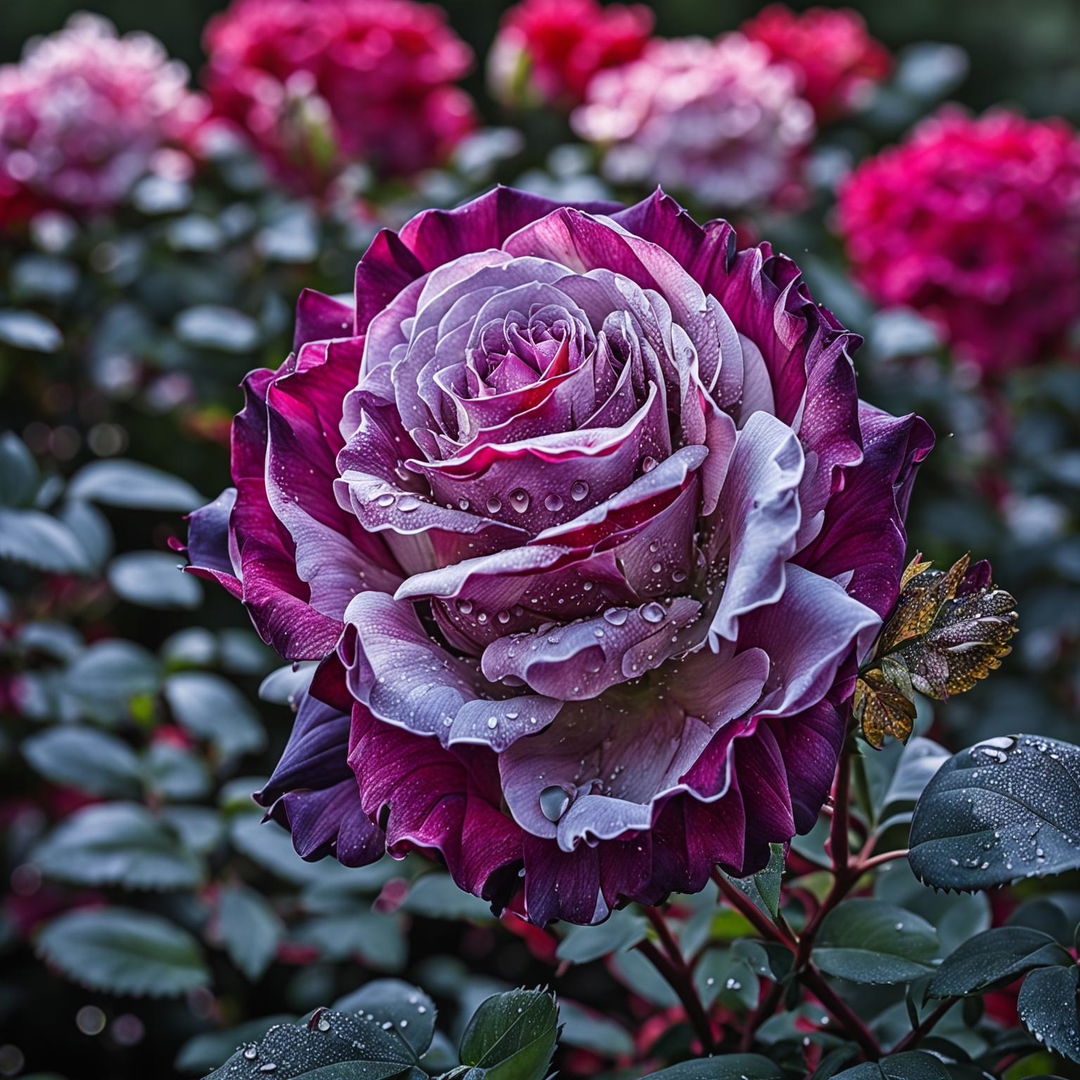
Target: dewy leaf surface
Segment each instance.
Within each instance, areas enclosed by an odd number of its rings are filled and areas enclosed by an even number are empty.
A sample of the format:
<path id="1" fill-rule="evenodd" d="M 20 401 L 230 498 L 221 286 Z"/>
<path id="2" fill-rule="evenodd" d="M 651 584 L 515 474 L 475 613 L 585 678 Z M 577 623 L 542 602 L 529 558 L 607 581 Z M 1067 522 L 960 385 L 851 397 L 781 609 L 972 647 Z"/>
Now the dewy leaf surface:
<path id="1" fill-rule="evenodd" d="M 986 740 L 949 758 L 929 783 L 917 805 L 911 827 L 909 861 L 917 877 L 930 886 L 967 891 L 991 888 L 1027 877 L 1057 874 L 1080 867 L 1080 749 L 1070 744 L 1041 736 L 1020 734 Z"/>

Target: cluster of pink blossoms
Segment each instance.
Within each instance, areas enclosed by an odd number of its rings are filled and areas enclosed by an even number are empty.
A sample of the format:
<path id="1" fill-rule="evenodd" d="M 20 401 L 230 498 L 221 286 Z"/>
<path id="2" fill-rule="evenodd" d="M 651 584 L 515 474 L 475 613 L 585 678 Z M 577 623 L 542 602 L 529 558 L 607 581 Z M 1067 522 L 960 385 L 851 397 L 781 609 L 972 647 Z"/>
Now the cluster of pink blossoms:
<path id="1" fill-rule="evenodd" d="M 625 64 L 638 58 L 648 44 L 654 21 L 652 11 L 642 4 L 601 6 L 596 0 L 524 0 L 507 11 L 489 57 L 489 80 L 496 97 L 510 104 L 540 103 L 550 106 L 569 108 L 583 101 L 590 82 L 598 72 Z"/>
<path id="2" fill-rule="evenodd" d="M 118 37 L 112 23 L 96 15 L 78 14 L 58 33 L 29 43 L 20 63 L 0 67 L 0 223 L 23 220 L 42 208 L 104 211 L 122 202 L 138 179 L 157 168 L 173 173 L 191 165 L 182 150 L 189 148 L 207 110 L 204 100 L 187 89 L 188 73 L 184 65 L 168 58 L 159 41 L 142 32 Z"/>
<path id="3" fill-rule="evenodd" d="M 203 77 L 218 114 L 238 124 L 280 176 L 307 190 L 318 189 L 354 160 L 366 163 L 382 175 L 407 175 L 441 162 L 476 123 L 471 97 L 452 83 L 471 67 L 472 52 L 447 25 L 444 14 L 437 6 L 397 0 L 240 0 L 210 22 L 204 39 L 209 61 Z"/>
<path id="4" fill-rule="evenodd" d="M 891 56 L 882 44 L 869 35 L 863 18 L 853 10 L 816 8 L 798 14 L 782 4 L 772 4 L 742 26 L 741 31 L 746 37 L 765 46 L 774 62 L 786 64 L 796 75 L 801 96 L 812 106 L 819 125 L 834 121 L 856 107 L 872 88 L 889 74 L 892 66 Z"/>
<path id="5" fill-rule="evenodd" d="M 796 78 L 786 66 L 772 63 L 765 47 L 732 33 L 714 42 L 701 38 L 652 41 L 638 61 L 598 75 L 590 82 L 587 101 L 573 116 L 574 127 L 584 137 L 606 147 L 603 170 L 616 183 L 648 183 L 691 192 L 703 204 L 738 210 L 783 201 L 795 184 L 797 160 L 812 139 L 815 129 L 812 107 L 798 95 Z"/>
<path id="6" fill-rule="evenodd" d="M 858 280 L 879 303 L 911 307 L 935 323 L 961 358 L 990 373 L 1041 358 L 1061 346 L 1070 327 L 1080 316 L 1080 136 L 1062 120 L 1034 121 L 1000 110 L 976 119 L 950 108 L 920 125 L 905 143 L 861 164 L 840 192 L 838 221 Z"/>

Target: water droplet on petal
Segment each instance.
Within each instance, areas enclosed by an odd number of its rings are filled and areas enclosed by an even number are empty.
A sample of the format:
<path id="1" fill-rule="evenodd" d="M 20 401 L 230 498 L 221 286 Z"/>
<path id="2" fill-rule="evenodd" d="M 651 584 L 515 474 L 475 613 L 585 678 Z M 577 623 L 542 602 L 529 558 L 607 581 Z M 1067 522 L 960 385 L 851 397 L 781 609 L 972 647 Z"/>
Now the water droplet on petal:
<path id="1" fill-rule="evenodd" d="M 641 610 L 641 616 L 647 622 L 655 624 L 663 620 L 665 616 L 665 608 L 659 603 L 654 601 L 645 605 Z"/>
<path id="2" fill-rule="evenodd" d="M 251 1061 L 255 1060 L 258 1055 L 258 1049 L 254 1046 L 247 1046 L 243 1052 L 243 1056 L 246 1060 Z"/>
<path id="3" fill-rule="evenodd" d="M 554 785 L 545 788 L 540 792 L 539 800 L 541 811 L 546 818 L 553 823 L 558 822 L 569 807 L 570 799 L 566 791 L 560 786 Z"/>
<path id="4" fill-rule="evenodd" d="M 652 456 L 647 456 L 641 461 L 641 466 L 643 473 L 648 473 L 657 467 L 658 462 Z"/>
<path id="5" fill-rule="evenodd" d="M 469 615 L 474 609 L 474 605 L 472 601 L 468 599 L 461 599 L 457 601 L 457 608 L 460 613 L 464 615 Z"/>
<path id="6" fill-rule="evenodd" d="M 562 509 L 564 503 L 562 498 L 558 494 L 550 493 L 544 498 L 544 504 L 547 510 L 554 513 Z"/>
<path id="7" fill-rule="evenodd" d="M 493 495 L 486 501 L 486 509 L 489 514 L 494 514 L 499 512 L 502 507 L 502 502 L 497 496 Z"/>
<path id="8" fill-rule="evenodd" d="M 375 499 L 376 505 L 385 508 L 394 504 L 395 500 L 395 495 L 388 493 L 382 493 Z"/>
<path id="9" fill-rule="evenodd" d="M 410 512 L 416 510 L 421 504 L 420 500 L 414 495 L 407 494 L 399 497 L 397 507 L 402 512 Z"/>
<path id="10" fill-rule="evenodd" d="M 603 614 L 603 618 L 610 624 L 614 626 L 622 626 L 627 621 L 628 613 L 625 609 L 617 608 L 609 608 Z"/>
<path id="11" fill-rule="evenodd" d="M 573 500 L 579 502 L 585 499 L 589 493 L 590 488 L 587 482 L 578 480 L 572 484 L 570 491 L 570 495 Z"/>
<path id="12" fill-rule="evenodd" d="M 528 510 L 530 503 L 530 495 L 523 489 L 518 489 L 511 494 L 509 498 L 512 508 L 518 513 L 524 513 Z"/>

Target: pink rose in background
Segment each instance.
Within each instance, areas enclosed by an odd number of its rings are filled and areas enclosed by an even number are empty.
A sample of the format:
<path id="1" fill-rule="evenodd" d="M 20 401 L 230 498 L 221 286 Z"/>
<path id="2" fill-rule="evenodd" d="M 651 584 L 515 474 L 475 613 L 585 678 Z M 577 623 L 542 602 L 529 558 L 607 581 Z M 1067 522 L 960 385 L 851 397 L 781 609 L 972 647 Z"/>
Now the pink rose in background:
<path id="1" fill-rule="evenodd" d="M 573 114 L 573 125 L 583 137 L 606 147 L 603 171 L 614 183 L 660 185 L 687 193 L 705 206 L 736 210 L 782 202 L 798 188 L 798 160 L 815 132 L 812 110 L 797 94 L 795 77 L 786 66 L 771 63 L 766 49 L 736 33 L 713 42 L 699 37 L 651 42 L 637 62 L 598 75 L 590 84 L 586 103 Z"/>
<path id="2" fill-rule="evenodd" d="M 857 168 L 840 191 L 839 225 L 858 280 L 880 304 L 912 307 L 938 326 L 959 357 L 991 373 L 1035 361 L 1060 348 L 1069 329 L 1080 317 L 1080 136 L 1061 120 L 1032 121 L 1002 109 L 974 119 L 953 108 L 923 122 L 904 143 L 868 160 Z"/>
<path id="3" fill-rule="evenodd" d="M 19 63 L 0 67 L 0 223 L 27 218 L 39 209 L 106 210 L 123 201 L 139 178 L 159 167 L 174 174 L 191 164 L 176 148 L 189 148 L 207 109 L 204 100 L 187 89 L 188 73 L 184 65 L 168 58 L 159 41 L 142 32 L 118 37 L 112 24 L 98 15 L 75 14 L 61 32 L 29 42 Z"/>
<path id="4" fill-rule="evenodd" d="M 205 45 L 209 58 L 203 77 L 218 114 L 238 124 L 280 175 L 300 187 L 318 192 L 351 160 L 367 163 L 381 175 L 407 175 L 442 162 L 475 124 L 474 106 L 466 92 L 451 84 L 470 68 L 473 54 L 449 27 L 441 8 L 399 0 L 240 0 L 208 23 Z"/>
<path id="5" fill-rule="evenodd" d="M 887 49 L 867 32 L 865 22 L 858 13 L 849 9 L 813 8 L 799 14 L 780 3 L 765 8 L 742 26 L 741 31 L 746 37 L 765 46 L 774 61 L 786 64 L 796 73 L 801 94 L 811 105 L 819 124 L 838 119 L 857 105 L 873 85 L 887 77 L 892 67 L 892 59 Z"/>
<path id="6" fill-rule="evenodd" d="M 495 96 L 507 103 L 520 104 L 536 103 L 569 108 L 583 101 L 589 83 L 598 72 L 638 59 L 649 40 L 655 18 L 644 4 L 603 6 L 594 0 L 524 0 L 506 12 L 489 57 L 489 79 Z"/>

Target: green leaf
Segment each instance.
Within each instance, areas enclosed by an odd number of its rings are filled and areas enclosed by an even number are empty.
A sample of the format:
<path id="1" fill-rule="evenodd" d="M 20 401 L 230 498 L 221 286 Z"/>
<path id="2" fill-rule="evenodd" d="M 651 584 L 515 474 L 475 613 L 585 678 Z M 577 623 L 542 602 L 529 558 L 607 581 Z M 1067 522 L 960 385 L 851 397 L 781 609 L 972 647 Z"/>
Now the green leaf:
<path id="1" fill-rule="evenodd" d="M 1037 1040 L 1049 1049 L 1080 1064 L 1080 1020 L 1078 1016 L 1077 991 L 1080 984 L 1080 968 L 1071 965 L 1066 967 L 1048 967 L 1036 969 L 1027 976 L 1020 990 L 1017 1007 L 1022 1022 Z"/>
<path id="2" fill-rule="evenodd" d="M 731 949 L 724 950 L 710 949 L 694 969 L 694 982 L 704 1003 L 709 1006 L 718 999 L 727 1009 L 746 1010 L 756 1005 L 758 998 L 758 978 L 754 967 L 748 959 Z"/>
<path id="3" fill-rule="evenodd" d="M 633 1037 L 621 1024 L 599 1013 L 562 998 L 559 1003 L 560 1044 L 588 1050 L 613 1058 L 634 1055 L 635 1049 Z"/>
<path id="4" fill-rule="evenodd" d="M 0 505 L 9 506 L 24 506 L 30 504 L 40 484 L 40 475 L 35 459 L 23 441 L 12 432 L 8 431 L 0 434 Z"/>
<path id="5" fill-rule="evenodd" d="M 362 1014 L 372 1017 L 380 1028 L 391 1033 L 394 1038 L 403 1042 L 408 1048 L 407 1060 L 419 1059 L 430 1047 L 435 1031 L 436 1009 L 430 997 L 417 987 L 398 979 L 377 979 L 337 1000 L 333 1007 L 336 1012 Z"/>
<path id="6" fill-rule="evenodd" d="M 745 878 L 728 877 L 729 881 L 747 895 L 757 907 L 775 919 L 778 913 L 782 878 L 785 864 L 783 844 L 772 843 L 770 847 L 770 857 L 767 866 L 756 874 Z"/>
<path id="7" fill-rule="evenodd" d="M 24 564 L 38 570 L 54 573 L 85 573 L 89 567 L 87 554 L 68 526 L 50 515 L 36 509 L 20 509 L 0 506 L 0 559 Z"/>
<path id="8" fill-rule="evenodd" d="M 259 332 L 257 323 L 244 313 L 236 309 L 214 304 L 201 304 L 182 311 L 175 319 L 174 330 L 178 338 L 186 344 L 199 348 L 212 349 L 235 354 L 248 353 L 258 345 Z"/>
<path id="9" fill-rule="evenodd" d="M 196 941 L 191 935 L 166 919 L 139 911 L 115 907 L 71 912 L 53 921 L 42 931 L 36 946 L 44 960 L 81 985 L 118 994 L 157 997 L 178 996 L 207 985 L 209 976 Z"/>
<path id="10" fill-rule="evenodd" d="M 918 803 L 911 826 L 909 862 L 918 879 L 933 887 L 968 891 L 986 889 L 1036 875 L 1057 874 L 1080 867 L 1080 749 L 1067 743 L 1032 734 L 989 739 L 951 757 L 930 781 Z"/>
<path id="11" fill-rule="evenodd" d="M 125 640 L 111 639 L 95 643 L 83 651 L 64 672 L 62 678 L 63 689 L 78 701 L 89 716 L 107 723 L 125 719 L 129 714 L 132 700 L 137 697 L 157 693 L 160 677 L 160 668 L 155 658 L 140 646 Z"/>
<path id="12" fill-rule="evenodd" d="M 982 992 L 999 984 L 1008 983 L 1032 968 L 1057 964 L 1068 965 L 1072 963 L 1071 955 L 1050 936 L 1040 931 L 1018 926 L 1008 926 L 988 930 L 973 937 L 945 959 L 929 986 L 929 995 L 936 997 L 953 997 Z"/>
<path id="13" fill-rule="evenodd" d="M 114 547 L 114 541 L 112 531 L 108 521 L 102 512 L 93 504 L 77 499 L 67 499 L 57 512 L 57 519 L 69 529 L 75 537 L 84 553 L 88 569 L 95 574 L 100 574 Z"/>
<path id="14" fill-rule="evenodd" d="M 1024 902 L 1011 915 L 1008 921 L 1010 925 L 1023 926 L 1043 931 L 1060 943 L 1068 947 L 1074 944 L 1077 929 L 1080 924 L 1080 895 L 1073 892 L 1056 892 L 1032 898 Z"/>
<path id="15" fill-rule="evenodd" d="M 274 1080 L 387 1080 L 391 1077 L 407 1077 L 411 1080 L 424 1080 L 426 1074 L 415 1068 L 415 1057 L 410 1047 L 391 1030 L 384 1030 L 377 1019 L 320 1009 L 303 1025 L 282 1024 L 271 1027 L 259 1041 L 242 1048 L 205 1080 L 238 1080 L 249 1077 L 262 1080 L 270 1073 Z"/>
<path id="16" fill-rule="evenodd" d="M 278 1014 L 252 1020 L 220 1031 L 207 1032 L 194 1036 L 184 1043 L 175 1061 L 175 1067 L 179 1072 L 203 1074 L 215 1068 L 232 1055 L 239 1044 L 259 1040 L 271 1026 L 294 1021 L 291 1015 Z"/>
<path id="17" fill-rule="evenodd" d="M 817 945 L 813 951 L 813 960 L 825 973 L 861 984 L 884 985 L 910 981 L 928 973 L 938 952 L 938 939 L 934 928 L 920 917 L 902 908 L 873 899 L 858 898 L 842 903 L 831 911 L 822 922 Z"/>
<path id="18" fill-rule="evenodd" d="M 407 912 L 431 918 L 450 920 L 469 920 L 489 923 L 495 921 L 488 903 L 458 887 L 449 874 L 437 872 L 426 872 L 411 884 L 401 909 Z"/>
<path id="19" fill-rule="evenodd" d="M 310 919 L 296 929 L 295 938 L 298 942 L 316 946 L 325 960 L 340 961 L 359 955 L 370 967 L 385 971 L 399 971 L 407 960 L 407 947 L 399 920 L 393 915 L 371 911 L 370 908 L 355 907 Z"/>
<path id="20" fill-rule="evenodd" d="M 56 353 L 64 341 L 60 330 L 48 319 L 32 311 L 9 309 L 0 309 L 0 343 L 10 345 L 24 350 L 43 353 Z"/>
<path id="21" fill-rule="evenodd" d="M 194 887 L 202 881 L 201 861 L 184 848 L 174 831 L 139 804 L 117 802 L 91 806 L 80 810 L 58 826 L 34 852 L 33 859 L 46 875 L 85 885 L 120 885 L 128 889 L 165 890 Z"/>
<path id="22" fill-rule="evenodd" d="M 885 1057 L 876 1062 L 866 1062 L 836 1074 L 833 1080 L 949 1080 L 950 1075 L 940 1060 L 932 1054 L 919 1051 L 911 1051 Z"/>
<path id="23" fill-rule="evenodd" d="M 223 677 L 204 672 L 184 671 L 167 677 L 164 686 L 164 696 L 176 720 L 195 737 L 209 740 L 226 759 L 260 750 L 265 746 L 265 734 L 257 714 L 242 693 Z"/>
<path id="24" fill-rule="evenodd" d="M 125 459 L 110 459 L 90 463 L 77 472 L 68 486 L 68 496 L 119 507 L 165 511 L 188 512 L 203 504 L 206 500 L 186 481 L 145 464 Z"/>
<path id="25" fill-rule="evenodd" d="M 241 885 L 230 885 L 221 890 L 218 911 L 220 936 L 225 949 L 233 963 L 251 980 L 258 979 L 274 959 L 278 945 L 284 934 L 284 925 L 270 904 L 254 890 Z"/>
<path id="26" fill-rule="evenodd" d="M 141 770 L 139 759 L 133 750 L 122 740 L 93 728 L 78 726 L 60 726 L 26 739 L 21 746 L 24 757 L 38 773 L 55 783 L 68 785 L 94 795 L 117 797 L 130 797 L 139 794 Z"/>
<path id="27" fill-rule="evenodd" d="M 641 1080 L 780 1080 L 783 1075 L 781 1068 L 767 1058 L 757 1054 L 722 1054 L 699 1060 L 687 1061 L 648 1075 Z"/>
<path id="28" fill-rule="evenodd" d="M 201 760 L 188 750 L 165 742 L 159 742 L 152 745 L 146 753 L 145 761 L 146 779 L 148 787 L 159 796 L 169 800 L 186 801 L 202 798 L 209 792 L 211 784 L 209 773 Z"/>
<path id="29" fill-rule="evenodd" d="M 647 924 L 645 919 L 628 909 L 613 911 L 605 922 L 595 926 L 571 926 L 556 950 L 557 959 L 576 964 L 583 964 L 614 953 L 625 952 L 647 937 Z"/>
<path id="30" fill-rule="evenodd" d="M 558 1010 L 553 998 L 543 991 L 522 989 L 492 996 L 482 1003 L 469 1022 L 461 1041 L 460 1058 L 463 1064 L 483 1069 L 486 1080 L 544 1080 L 555 1048 Z"/>
<path id="31" fill-rule="evenodd" d="M 107 576 L 110 586 L 121 599 L 142 606 L 157 608 L 196 608 L 202 600 L 202 589 L 198 579 L 181 571 L 175 555 L 154 551 L 138 551 L 119 555 L 108 565 Z"/>

